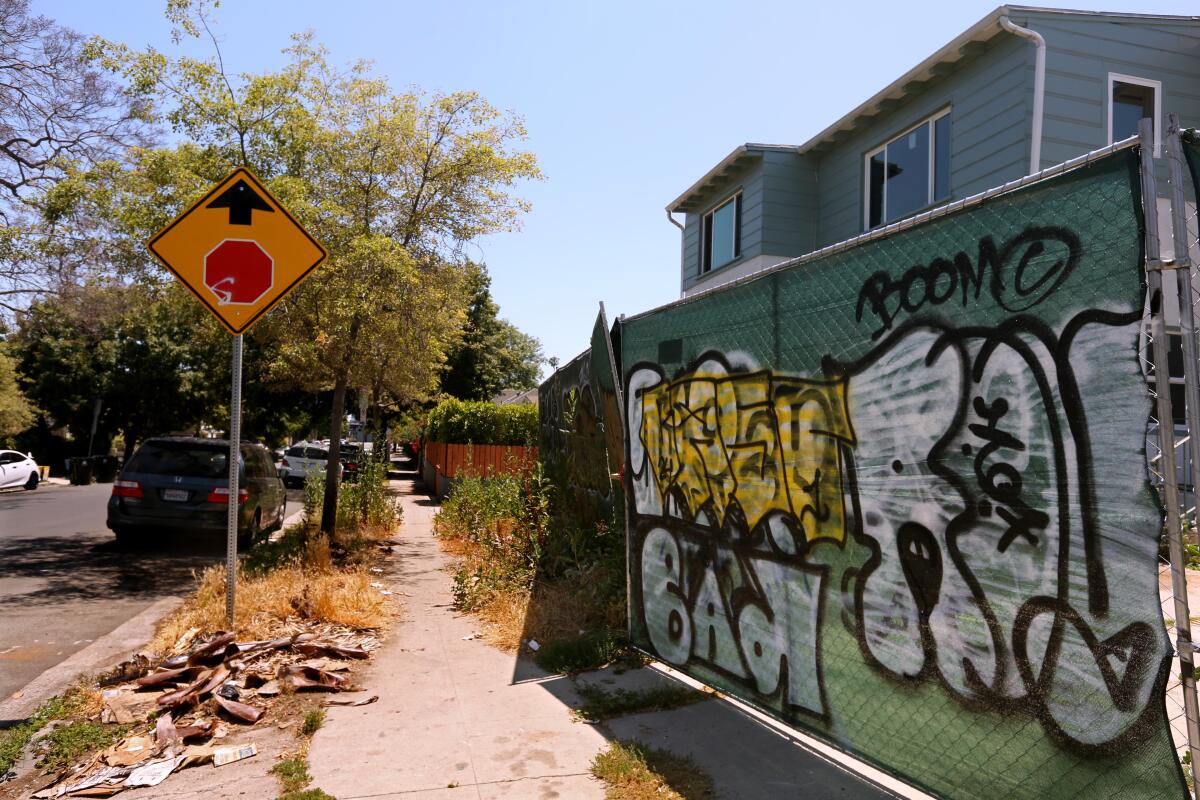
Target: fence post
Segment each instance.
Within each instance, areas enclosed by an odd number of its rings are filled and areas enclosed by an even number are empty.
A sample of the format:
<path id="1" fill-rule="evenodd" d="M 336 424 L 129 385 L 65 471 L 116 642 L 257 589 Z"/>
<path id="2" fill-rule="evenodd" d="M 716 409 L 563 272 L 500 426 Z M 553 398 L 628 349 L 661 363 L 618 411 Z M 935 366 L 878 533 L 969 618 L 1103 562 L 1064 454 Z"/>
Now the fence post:
<path id="1" fill-rule="evenodd" d="M 1173 113 L 1169 115 L 1167 142 L 1169 178 L 1172 191 L 1171 201 L 1175 270 L 1184 359 L 1186 415 L 1193 456 L 1190 463 L 1193 492 L 1200 490 L 1200 458 L 1196 458 L 1195 437 L 1200 436 L 1200 380 L 1192 296 L 1191 268 L 1187 228 L 1186 199 L 1183 187 L 1183 157 L 1178 116 Z M 1169 544 L 1176 611 L 1177 648 L 1194 786 L 1200 776 L 1200 710 L 1198 706 L 1187 585 L 1186 567 L 1182 539 L 1172 531 L 1172 540 Z M 1155 351 L 1156 377 L 1159 372 L 1157 347 Z M 1178 508 L 1174 516 L 1179 520 Z"/>
<path id="2" fill-rule="evenodd" d="M 1192 735 L 1195 724 L 1195 684 L 1186 578 L 1186 561 L 1183 549 L 1178 482 L 1175 454 L 1174 415 L 1171 407 L 1167 336 L 1165 328 L 1165 311 L 1162 301 L 1162 268 L 1157 215 L 1157 192 L 1152 158 L 1153 134 L 1151 120 L 1143 119 L 1139 125 L 1141 165 L 1141 182 L 1145 223 L 1146 268 L 1151 300 L 1151 331 L 1158 424 L 1163 477 L 1162 482 L 1175 611 L 1176 649 L 1180 665 L 1193 773 L 1193 779 L 1197 770 L 1195 746 L 1200 740 Z"/>

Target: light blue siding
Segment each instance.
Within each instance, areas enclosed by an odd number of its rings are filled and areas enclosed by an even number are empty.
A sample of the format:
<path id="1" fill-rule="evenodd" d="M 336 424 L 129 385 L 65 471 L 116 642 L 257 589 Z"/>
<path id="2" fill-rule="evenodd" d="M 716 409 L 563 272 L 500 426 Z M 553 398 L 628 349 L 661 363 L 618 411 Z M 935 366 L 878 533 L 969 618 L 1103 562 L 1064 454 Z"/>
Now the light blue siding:
<path id="1" fill-rule="evenodd" d="M 756 164 L 710 192 L 707 212 L 739 186 L 743 191 L 742 260 L 765 254 L 790 258 L 863 232 L 864 154 L 949 105 L 951 130 L 950 199 L 961 199 L 1027 174 L 1030 164 L 1035 52 L 1032 42 L 1001 31 L 970 54 L 882 113 L 860 120 L 857 128 L 804 153 L 765 150 Z M 1200 21 L 1013 10 L 1011 21 L 1041 33 L 1047 44 L 1045 99 L 1040 167 L 1048 167 L 1108 144 L 1108 74 L 1119 73 L 1162 82 L 1162 124 L 1166 126 L 1168 112 L 1179 113 L 1185 126 L 1200 127 Z M 683 241 L 682 288 L 687 289 L 699 280 L 701 213 L 689 214 Z"/>
<path id="2" fill-rule="evenodd" d="M 818 171 L 820 189 L 817 244 L 818 248 L 856 235 L 864 230 L 864 155 L 900 132 L 949 105 L 951 109 L 951 198 L 958 199 L 1024 174 L 1028 165 L 1028 136 L 1033 64 L 1031 45 L 1012 36 L 998 36 L 980 54 L 960 64 L 942 78 L 932 81 L 925 91 L 909 96 L 899 109 L 872 120 L 869 126 L 821 152 Z"/>

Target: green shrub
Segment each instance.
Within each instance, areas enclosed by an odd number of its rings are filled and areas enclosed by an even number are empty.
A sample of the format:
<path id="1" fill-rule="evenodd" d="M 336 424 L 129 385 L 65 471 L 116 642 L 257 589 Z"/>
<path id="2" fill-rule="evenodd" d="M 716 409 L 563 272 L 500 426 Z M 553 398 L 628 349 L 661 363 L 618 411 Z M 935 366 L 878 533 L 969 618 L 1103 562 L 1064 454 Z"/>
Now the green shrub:
<path id="1" fill-rule="evenodd" d="M 401 503 L 388 494 L 387 462 L 374 457 L 360 462 L 358 475 L 355 480 L 342 482 L 339 486 L 336 525 L 339 535 L 350 534 L 365 528 L 381 529 L 394 527 L 401 519 Z M 308 475 L 304 487 L 305 496 L 304 507 L 308 521 L 319 521 L 322 513 L 325 487 L 325 473 L 313 473 Z"/>
<path id="2" fill-rule="evenodd" d="M 478 557 L 465 560 L 455 575 L 454 593 L 456 605 L 463 610 L 475 610 L 497 589 L 512 587 L 530 588 L 541 562 L 549 518 L 548 490 L 539 467 L 533 466 L 515 474 L 484 477 L 467 473 L 458 479 L 436 519 L 436 530 L 440 536 L 463 539 L 477 545 Z"/>
<path id="3" fill-rule="evenodd" d="M 449 443 L 532 446 L 537 444 L 538 432 L 538 411 L 535 406 L 514 404 L 501 406 L 489 402 L 469 401 L 447 398 L 438 404 L 430 413 L 425 432 L 426 440 Z"/>
<path id="4" fill-rule="evenodd" d="M 565 639 L 544 644 L 535 654 L 534 659 L 539 666 L 547 671 L 568 674 L 601 668 L 617 659 L 625 650 L 627 643 L 624 633 L 602 629 L 585 633 L 573 639 Z"/>
<path id="5" fill-rule="evenodd" d="M 359 473 L 355 481 L 341 483 L 338 501 L 337 526 L 339 530 L 357 529 L 362 527 L 375 528 L 392 528 L 399 522 L 401 514 L 400 503 L 388 494 L 387 462 L 371 458 L 359 464 Z"/>

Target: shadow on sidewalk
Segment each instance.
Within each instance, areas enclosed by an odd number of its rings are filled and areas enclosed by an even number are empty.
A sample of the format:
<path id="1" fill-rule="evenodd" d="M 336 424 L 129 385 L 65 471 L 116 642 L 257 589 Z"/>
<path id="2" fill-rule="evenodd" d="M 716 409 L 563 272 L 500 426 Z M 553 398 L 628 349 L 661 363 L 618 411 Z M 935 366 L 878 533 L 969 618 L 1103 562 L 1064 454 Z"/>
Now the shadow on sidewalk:
<path id="1" fill-rule="evenodd" d="M 898 796 L 868 781 L 806 747 L 799 740 L 767 724 L 733 704 L 717 699 L 705 699 L 672 710 L 624 715 L 593 726 L 608 741 L 634 741 L 693 760 L 712 779 L 717 797 L 725 798 L 797 797 L 816 798 L 893 798 Z M 535 683 L 561 703 L 566 714 L 584 705 L 580 687 L 592 687 L 611 692 L 681 686 L 681 682 L 652 667 L 626 669 L 610 667 L 570 676 L 543 671 L 525 652 L 513 657 L 510 685 Z M 561 598 L 554 592 L 536 591 L 521 620 L 523 642 L 530 640 L 530 619 L 538 615 L 544 621 L 555 609 L 545 607 Z M 687 785 L 671 786 L 689 800 L 712 797 L 688 792 Z M 404 578 L 404 549 L 399 546 L 399 577 Z M 433 500 L 416 500 L 420 505 L 437 507 Z M 414 491 L 426 488 L 417 479 Z M 416 570 L 406 576 L 417 577 Z"/>

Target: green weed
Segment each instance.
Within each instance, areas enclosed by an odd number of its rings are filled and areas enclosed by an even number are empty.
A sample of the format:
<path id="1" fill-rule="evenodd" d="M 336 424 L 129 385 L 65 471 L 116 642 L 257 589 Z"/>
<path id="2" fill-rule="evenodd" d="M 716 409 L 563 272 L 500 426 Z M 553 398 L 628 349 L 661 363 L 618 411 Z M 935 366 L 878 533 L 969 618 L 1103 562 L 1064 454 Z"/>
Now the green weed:
<path id="1" fill-rule="evenodd" d="M 82 703 L 82 699 L 79 695 L 68 692 L 66 695 L 53 697 L 40 706 L 26 721 L 14 727 L 0 731 L 0 775 L 6 774 L 16 762 L 34 735 L 52 720 L 64 718 L 75 712 Z"/>
<path id="2" fill-rule="evenodd" d="M 307 761 L 302 753 L 291 758 L 280 761 L 270 768 L 270 772 L 280 780 L 285 795 L 291 794 L 301 791 L 313 780 L 307 769 Z"/>
<path id="3" fill-rule="evenodd" d="M 37 764 L 51 773 L 69 766 L 83 754 L 105 749 L 129 733 L 127 726 L 115 726 L 89 722 L 74 722 L 54 729 L 38 741 L 45 749 Z"/>
<path id="4" fill-rule="evenodd" d="M 326 718 L 325 710 L 316 709 L 306 712 L 300 731 L 303 736 L 310 737 L 314 735 L 322 726 Z"/>
<path id="5" fill-rule="evenodd" d="M 568 674 L 602 667 L 617 659 L 625 650 L 627 643 L 623 633 L 607 630 L 601 630 L 583 634 L 576 638 L 551 642 L 544 645 L 536 653 L 534 659 L 539 666 L 547 671 Z"/>
<path id="6" fill-rule="evenodd" d="M 581 719 L 591 722 L 598 722 L 634 713 L 661 711 L 673 709 L 707 698 L 705 694 L 684 686 L 667 686 L 641 690 L 618 689 L 612 692 L 587 684 L 579 684 L 578 691 L 585 703 L 574 712 Z"/>
<path id="7" fill-rule="evenodd" d="M 594 758 L 591 768 L 592 774 L 607 784 L 605 797 L 609 800 L 707 800 L 715 797 L 712 778 L 690 759 L 632 741 L 615 741 Z"/>

